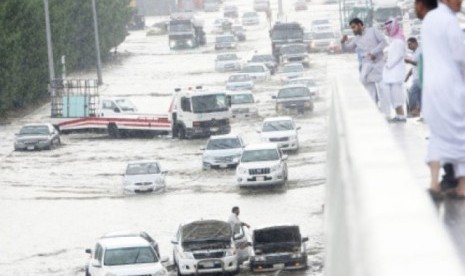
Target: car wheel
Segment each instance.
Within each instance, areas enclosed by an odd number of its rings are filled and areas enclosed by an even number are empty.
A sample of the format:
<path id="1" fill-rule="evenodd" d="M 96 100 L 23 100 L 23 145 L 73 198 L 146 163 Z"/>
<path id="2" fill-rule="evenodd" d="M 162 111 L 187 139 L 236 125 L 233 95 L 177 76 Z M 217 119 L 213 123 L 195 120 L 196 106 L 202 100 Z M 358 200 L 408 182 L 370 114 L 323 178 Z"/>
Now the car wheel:
<path id="1" fill-rule="evenodd" d="M 119 130 L 116 124 L 114 123 L 110 123 L 107 127 L 107 129 L 108 133 L 111 138 L 119 138 L 120 132 L 119 134 Z"/>

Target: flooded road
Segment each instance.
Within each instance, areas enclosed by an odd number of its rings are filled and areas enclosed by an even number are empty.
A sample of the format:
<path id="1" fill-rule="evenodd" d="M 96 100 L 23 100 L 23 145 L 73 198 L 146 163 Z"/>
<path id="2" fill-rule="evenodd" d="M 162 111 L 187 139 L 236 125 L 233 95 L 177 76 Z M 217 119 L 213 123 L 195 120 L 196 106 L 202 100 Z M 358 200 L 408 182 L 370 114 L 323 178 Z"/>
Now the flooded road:
<path id="1" fill-rule="evenodd" d="M 178 225 L 188 220 L 204 218 L 227 219 L 232 206 L 240 206 L 242 220 L 254 227 L 265 225 L 292 223 L 300 225 L 303 236 L 309 237 L 309 270 L 292 275 L 322 275 L 323 247 L 323 211 L 327 133 L 327 104 L 329 81 L 326 70 L 328 62 L 335 62 L 345 57 L 322 54 L 310 54 L 311 66 L 305 74 L 314 78 L 320 85 L 320 98 L 316 101 L 314 113 L 295 116 L 296 124 L 302 128 L 299 134 L 300 150 L 288 158 L 289 180 L 286 188 L 279 190 L 241 190 L 235 185 L 234 170 L 202 171 L 200 146 L 205 145 L 206 139 L 180 141 L 171 137 L 111 139 L 104 135 L 88 134 L 62 135 L 63 146 L 51 151 L 29 152 L 12 152 L 14 135 L 22 124 L 48 120 L 50 107 L 46 106 L 25 117 L 0 126 L 0 183 L 1 187 L 0 200 L 0 275 L 83 275 L 83 268 L 88 258 L 83 249 L 92 247 L 97 238 L 107 232 L 129 229 L 146 231 L 158 240 L 162 256 L 172 256 L 171 240 Z M 213 46 L 214 37 L 209 31 L 218 13 L 204 13 L 208 45 L 199 49 L 182 51 L 170 51 L 166 36 L 146 36 L 146 31 L 132 32 L 118 49 L 120 56 L 105 66 L 103 73 L 104 86 L 99 90 L 102 95 L 131 97 L 142 112 L 165 113 L 168 109 L 173 89 L 201 84 L 212 89 L 223 88 L 229 74 L 214 72 L 215 53 Z M 166 192 L 161 194 L 128 196 L 122 194 L 122 175 L 128 161 L 139 159 L 158 159 L 164 170 L 168 170 Z M 261 142 L 257 130 L 263 118 L 276 115 L 272 98 L 281 85 L 279 75 L 275 75 L 269 82 L 257 84 L 253 94 L 260 101 L 258 105 L 260 117 L 253 120 L 237 120 L 232 123 L 232 133 L 241 134 L 246 144 Z M 246 62 L 256 50 L 260 53 L 271 53 L 266 19 L 262 13 L 261 25 L 247 28 L 247 41 L 240 44 L 236 52 Z M 295 13 L 291 4 L 287 8 L 289 20 L 302 22 L 308 29 L 313 16 L 324 17 L 338 17 L 333 5 L 310 5 L 310 11 Z M 238 1 L 240 11 L 251 10 L 251 1 Z M 93 72 L 73 75 L 73 78 L 95 78 Z M 147 25 L 152 24 L 160 18 L 147 18 Z"/>

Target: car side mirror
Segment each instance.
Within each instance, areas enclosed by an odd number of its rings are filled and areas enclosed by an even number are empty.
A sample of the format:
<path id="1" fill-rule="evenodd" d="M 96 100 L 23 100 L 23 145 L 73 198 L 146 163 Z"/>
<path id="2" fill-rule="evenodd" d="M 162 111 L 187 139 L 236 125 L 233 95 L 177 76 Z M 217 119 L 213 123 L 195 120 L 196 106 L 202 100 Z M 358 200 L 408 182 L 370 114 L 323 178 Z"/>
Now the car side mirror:
<path id="1" fill-rule="evenodd" d="M 308 242 L 309 240 L 309 238 L 308 237 L 304 237 L 303 239 L 302 237 L 302 242 Z"/>
<path id="2" fill-rule="evenodd" d="M 244 236 L 244 234 L 242 233 L 239 233 L 235 234 L 233 238 L 235 239 L 233 240 L 238 240 L 243 238 Z"/>
<path id="3" fill-rule="evenodd" d="M 117 108 L 114 108 L 114 112 L 116 113 L 120 113 L 121 112 L 119 108 L 115 107 Z"/>
<path id="4" fill-rule="evenodd" d="M 179 242 L 175 239 L 172 239 L 171 242 L 173 245 L 177 245 L 178 243 Z"/>
<path id="5" fill-rule="evenodd" d="M 92 253 L 91 249 L 85 249 L 85 253 L 89 254 L 93 254 Z"/>
<path id="6" fill-rule="evenodd" d="M 288 160 L 288 155 L 283 155 L 282 158 L 283 162 L 284 161 Z"/>
<path id="7" fill-rule="evenodd" d="M 101 264 L 99 260 L 93 259 L 91 262 L 91 266 L 93 267 L 100 268 L 101 266 Z"/>
<path id="8" fill-rule="evenodd" d="M 165 256 L 161 257 L 160 261 L 163 263 L 167 263 L 169 261 L 169 257 Z"/>

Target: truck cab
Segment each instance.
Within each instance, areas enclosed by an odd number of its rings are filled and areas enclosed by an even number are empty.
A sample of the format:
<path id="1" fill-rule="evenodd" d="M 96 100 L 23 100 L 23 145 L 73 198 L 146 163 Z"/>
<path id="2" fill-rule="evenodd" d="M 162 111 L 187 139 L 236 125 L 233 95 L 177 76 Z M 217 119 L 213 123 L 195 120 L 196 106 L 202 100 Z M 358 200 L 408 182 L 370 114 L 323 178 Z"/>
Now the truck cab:
<path id="1" fill-rule="evenodd" d="M 203 30 L 203 22 L 196 19 L 192 13 L 175 13 L 171 15 L 171 18 L 168 24 L 168 29 L 169 45 L 170 49 L 195 48 L 206 44 L 205 32 Z"/>
<path id="2" fill-rule="evenodd" d="M 230 102 L 225 91 L 219 91 L 217 90 L 211 91 L 198 87 L 194 88 L 189 88 L 186 90 L 176 89 L 171 107 L 171 111 L 173 124 L 173 137 L 177 137 L 181 139 L 186 139 L 197 137 L 208 137 L 212 135 L 229 134 L 231 130 L 229 119 L 230 115 Z"/>
<path id="3" fill-rule="evenodd" d="M 275 58 L 279 61 L 279 54 L 280 48 L 284 45 L 296 43 L 303 43 L 304 35 L 304 31 L 302 27 L 299 23 L 285 23 L 277 22 L 270 31 L 270 35 L 272 43 L 272 53 Z"/>
<path id="4" fill-rule="evenodd" d="M 137 108 L 129 99 L 123 98 L 114 98 L 106 97 L 100 99 L 99 117 L 120 117 L 127 114 L 134 114 L 138 112 Z"/>

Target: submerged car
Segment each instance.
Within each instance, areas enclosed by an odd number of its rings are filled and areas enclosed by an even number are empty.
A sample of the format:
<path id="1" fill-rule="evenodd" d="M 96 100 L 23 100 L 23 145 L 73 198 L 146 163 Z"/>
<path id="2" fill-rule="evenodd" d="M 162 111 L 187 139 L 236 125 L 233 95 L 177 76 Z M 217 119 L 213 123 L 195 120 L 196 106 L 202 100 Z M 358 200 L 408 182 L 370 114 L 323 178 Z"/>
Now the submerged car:
<path id="1" fill-rule="evenodd" d="M 55 129 L 53 125 L 49 123 L 44 123 L 42 124 L 29 124 L 24 126 L 20 129 L 19 133 L 15 134 L 15 138 L 14 147 L 15 150 L 41 150 L 45 149 L 49 150 L 56 146 L 60 145 L 61 143 L 59 132 Z"/>
<path id="2" fill-rule="evenodd" d="M 204 170 L 214 168 L 221 168 L 236 167 L 242 154 L 244 143 L 242 139 L 239 135 L 228 134 L 228 135 L 211 136 L 208 141 L 206 146 L 200 149 L 203 150 L 202 161 L 202 167 Z"/>
<path id="3" fill-rule="evenodd" d="M 113 232 L 107 233 L 100 238 L 106 238 L 127 237 L 140 237 L 146 240 L 153 248 L 157 254 L 159 258 L 161 257 L 158 244 L 150 235 L 143 231 L 116 231 L 118 232 Z"/>
<path id="4" fill-rule="evenodd" d="M 305 269 L 307 268 L 307 260 L 306 243 L 308 240 L 307 236 L 302 238 L 300 231 L 299 226 L 295 225 L 279 225 L 254 229 L 252 238 L 253 248 L 253 252 L 250 258 L 250 267 L 253 272 L 263 272 L 272 271 L 280 269 L 290 270 Z"/>
<path id="5" fill-rule="evenodd" d="M 256 12 L 245 12 L 242 17 L 242 24 L 245 25 L 257 25 L 260 23 L 260 19 L 258 13 Z"/>
<path id="6" fill-rule="evenodd" d="M 281 47 L 279 52 L 280 54 L 281 61 L 283 64 L 292 63 L 303 63 L 301 64 L 309 68 L 310 63 L 308 57 L 308 53 L 307 48 L 305 44 L 288 44 L 290 45 L 285 45 Z"/>
<path id="7" fill-rule="evenodd" d="M 256 54 L 254 55 L 253 55 L 250 61 L 252 63 L 262 63 L 266 65 L 272 75 L 273 75 L 276 73 L 278 65 L 276 60 L 273 55 L 269 54 Z"/>
<path id="8" fill-rule="evenodd" d="M 246 41 L 246 32 L 245 28 L 241 25 L 233 25 L 232 28 L 232 32 L 236 38 L 237 40 L 241 42 Z"/>
<path id="9" fill-rule="evenodd" d="M 155 251 L 148 241 L 140 237 L 114 237 L 110 238 L 102 238 L 97 241 L 94 250 L 86 249 L 86 253 L 91 254 L 91 258 L 87 266 L 86 275 L 92 276 L 111 275 L 117 276 L 136 275 L 154 275 L 167 276 L 168 272 L 163 266 L 160 259 Z"/>
<path id="10" fill-rule="evenodd" d="M 317 99 L 319 96 L 319 88 L 317 84 L 314 80 L 314 79 L 307 77 L 302 77 L 304 78 L 300 78 L 292 79 L 288 81 L 288 85 L 296 85 L 301 84 L 299 85 L 304 85 L 308 88 L 313 99 Z"/>
<path id="11" fill-rule="evenodd" d="M 295 125 L 295 123 L 291 117 L 277 117 L 273 118 L 268 118 L 264 120 L 260 133 L 262 142 L 266 142 L 275 143 L 279 146 L 281 150 L 298 150 L 299 146 L 298 131 L 300 128 Z"/>
<path id="12" fill-rule="evenodd" d="M 313 33 L 312 37 L 311 50 L 313 52 L 324 52 L 335 53 L 339 51 L 340 51 L 340 47 L 335 35 L 334 32 L 330 31 L 325 31 L 327 32 L 317 32 Z"/>
<path id="13" fill-rule="evenodd" d="M 238 74 L 234 74 L 229 77 L 226 84 L 226 90 L 234 91 L 237 90 L 252 90 L 254 86 L 254 82 L 252 78 L 249 74 L 244 73 L 240 73 Z"/>
<path id="14" fill-rule="evenodd" d="M 286 83 L 292 79 L 303 77 L 304 72 L 304 68 L 302 64 L 300 63 L 289 63 L 283 66 L 281 80 L 284 83 Z"/>
<path id="15" fill-rule="evenodd" d="M 200 220 L 180 225 L 178 229 L 175 238 L 171 241 L 174 247 L 173 251 L 174 261 L 178 275 L 193 275 L 215 273 L 221 273 L 236 274 L 239 272 L 240 256 L 244 255 L 248 258 L 248 249 L 244 233 L 240 228 L 238 232 L 232 232 L 232 225 L 228 222 L 217 220 Z"/>
<path id="16" fill-rule="evenodd" d="M 220 35 L 215 38 L 215 50 L 228 49 L 236 49 L 237 45 L 236 39 L 234 35 L 230 34 L 226 34 L 224 35 Z"/>
<path id="17" fill-rule="evenodd" d="M 239 15 L 238 11 L 238 7 L 236 6 L 225 6 L 224 9 L 224 14 L 223 12 L 224 17 L 231 18 L 237 18 Z"/>
<path id="18" fill-rule="evenodd" d="M 230 98 L 232 118 L 245 118 L 258 117 L 258 110 L 254 96 L 251 91 L 235 91 L 231 92 L 226 93 Z"/>
<path id="19" fill-rule="evenodd" d="M 125 193 L 148 193 L 164 191 L 166 186 L 165 179 L 167 172 L 162 170 L 160 165 L 158 161 L 154 160 L 142 160 L 138 161 L 133 161 L 128 163 L 126 169 L 123 180 L 123 189 Z"/>
<path id="20" fill-rule="evenodd" d="M 314 105 L 313 99 L 311 95 L 310 90 L 306 85 L 302 84 L 295 84 L 293 85 L 289 85 L 284 87 L 279 90 L 276 96 L 273 96 L 273 99 L 276 99 L 276 112 L 280 113 L 292 111 L 296 111 L 303 114 L 306 110 L 313 111 Z"/>
<path id="21" fill-rule="evenodd" d="M 283 154 L 278 145 L 273 143 L 262 143 L 245 146 L 240 162 L 236 170 L 236 180 L 239 187 L 274 186 L 280 186 L 285 185 L 288 177 L 288 172 L 286 160 L 287 160 L 288 156 Z"/>
<path id="22" fill-rule="evenodd" d="M 249 74 L 252 79 L 256 81 L 265 81 L 269 79 L 271 75 L 269 70 L 268 70 L 267 66 L 262 63 L 248 63 L 243 66 L 243 67 L 241 71 L 243 73 Z"/>
<path id="23" fill-rule="evenodd" d="M 230 19 L 226 18 L 218 18 L 214 20 L 212 32 L 216 34 L 220 34 L 222 33 L 231 31 L 231 30 L 233 23 Z"/>
<path id="24" fill-rule="evenodd" d="M 215 70 L 220 72 L 231 71 L 240 71 L 242 62 L 240 57 L 236 56 L 238 55 L 234 53 L 227 53 L 223 54 L 218 54 L 215 60 Z"/>

